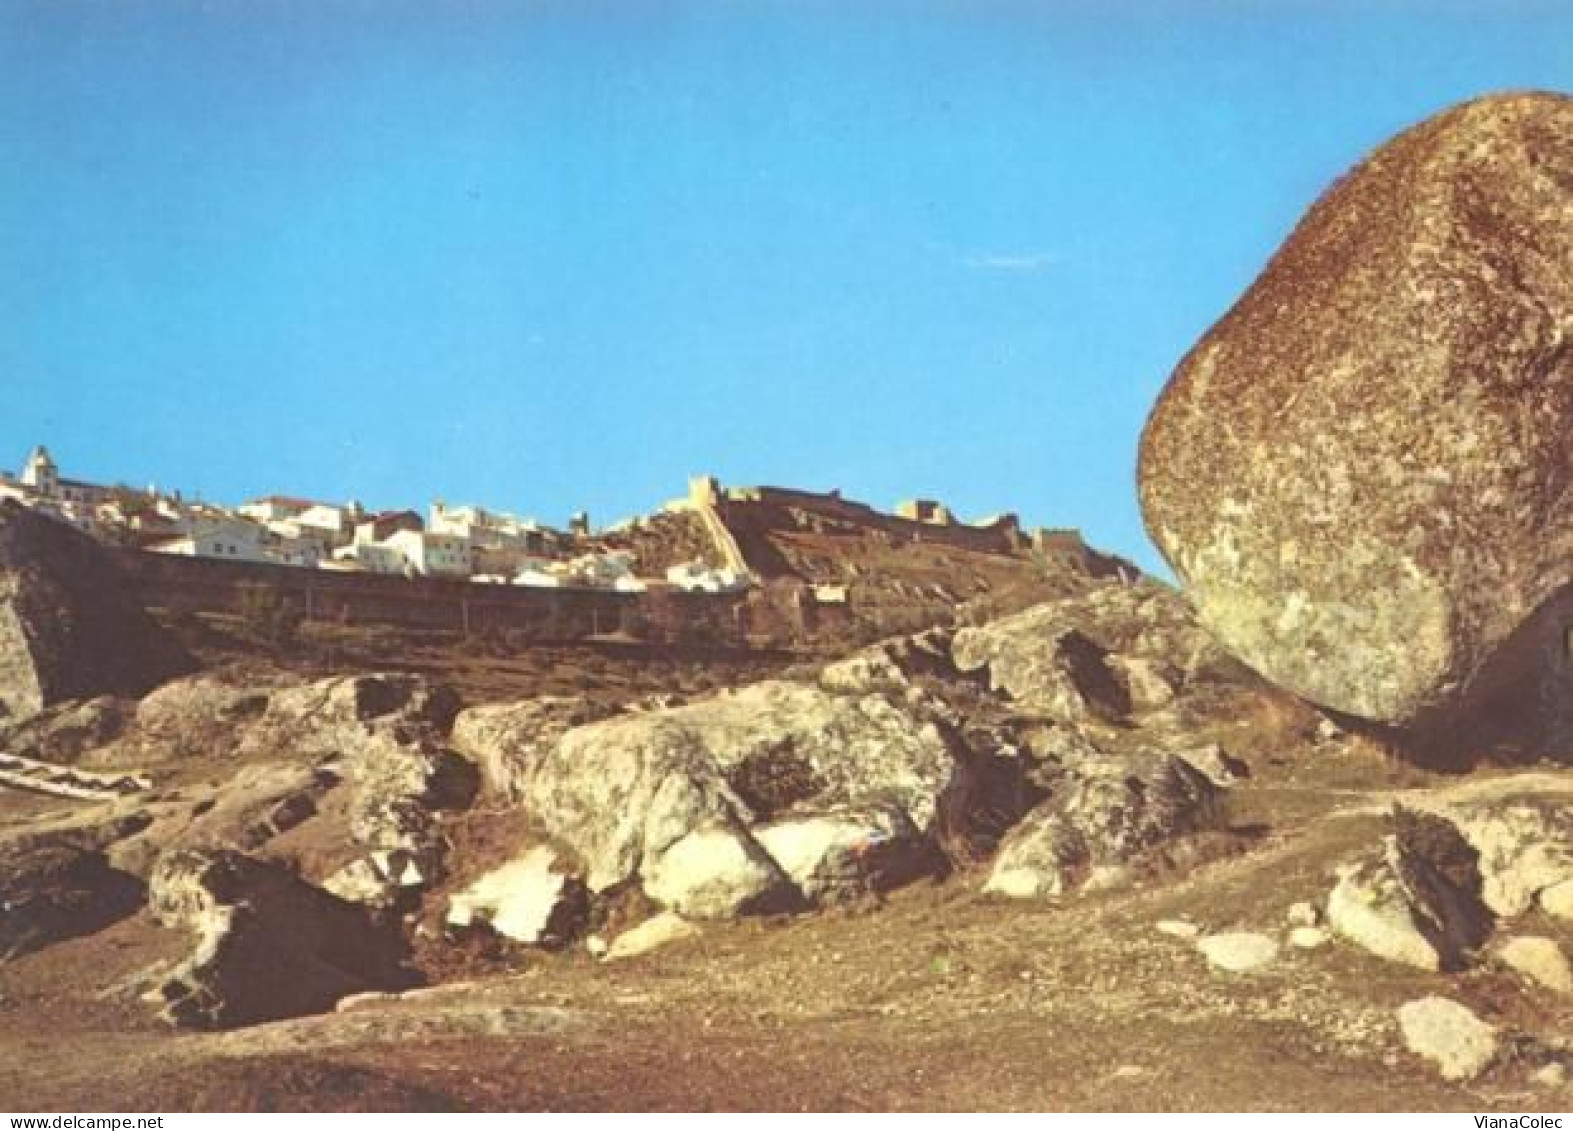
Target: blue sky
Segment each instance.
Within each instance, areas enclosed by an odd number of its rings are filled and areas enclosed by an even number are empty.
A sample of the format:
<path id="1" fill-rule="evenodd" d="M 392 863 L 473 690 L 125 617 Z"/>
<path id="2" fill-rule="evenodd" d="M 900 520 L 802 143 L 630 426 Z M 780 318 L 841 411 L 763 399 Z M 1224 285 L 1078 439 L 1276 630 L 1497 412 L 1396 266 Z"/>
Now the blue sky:
<path id="1" fill-rule="evenodd" d="M 1031 524 L 1080 525 L 1094 542 L 1155 565 L 1133 498 L 1135 444 L 1148 408 L 1179 357 L 1244 289 L 1305 207 L 1331 179 L 1395 131 L 1463 98 L 1505 88 L 1573 89 L 1573 4 L 1366 2 L 711 3 L 302 0 L 0 0 L 0 467 L 17 467 L 34 441 L 48 440 L 68 476 L 178 486 L 224 501 L 275 491 L 378 505 L 473 501 L 562 521 L 582 506 L 601 522 L 653 507 L 702 470 L 731 482 L 833 487 L 882 506 L 914 494 L 939 497 L 967 516 L 1014 508 Z"/>

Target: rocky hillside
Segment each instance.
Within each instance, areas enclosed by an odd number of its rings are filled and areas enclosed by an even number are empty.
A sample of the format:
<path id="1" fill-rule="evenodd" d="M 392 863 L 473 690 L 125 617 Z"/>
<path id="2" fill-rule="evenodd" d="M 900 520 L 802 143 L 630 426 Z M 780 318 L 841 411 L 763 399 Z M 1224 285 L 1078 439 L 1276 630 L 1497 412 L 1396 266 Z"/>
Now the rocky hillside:
<path id="1" fill-rule="evenodd" d="M 0 900 L 0 1104 L 15 1109 L 980 1108 L 1560 1110 L 1573 1098 L 1573 762 L 1548 725 L 1568 708 L 1557 444 L 1569 322 L 1565 98 L 1516 95 L 1464 106 L 1399 138 L 1327 194 L 1251 292 L 1182 366 L 1149 426 L 1141 472 L 1145 512 L 1188 588 L 1184 594 L 1119 568 L 901 541 L 796 520 L 760 535 L 788 585 L 846 583 L 873 608 L 914 608 L 923 627 L 838 653 L 773 654 L 699 671 L 651 651 L 581 684 L 554 669 L 583 655 L 556 651 L 530 669 L 488 675 L 406 649 L 395 671 L 338 640 L 296 663 L 265 647 L 197 671 L 81 542 L 0 515 Z"/>
<path id="2" fill-rule="evenodd" d="M 1573 844 L 1561 815 L 1573 775 L 1554 772 L 1446 783 L 1400 765 L 1259 680 L 1220 649 L 1171 589 L 1112 580 L 981 626 L 898 637 L 832 662 L 705 696 L 624 701 L 560 694 L 473 706 L 422 675 L 301 676 L 258 669 L 183 676 L 140 699 L 104 697 L 48 707 L 0 731 L 0 764 L 10 776 L 0 847 L 8 862 L 0 994 L 15 1020 L 0 1091 L 21 1106 L 100 1106 L 132 1096 L 162 1107 L 878 1106 L 1466 1105 L 1562 1084 L 1570 1006 L 1565 982 Z M 1082 1037 L 1045 1055 L 1042 1034 L 1063 1026 Z M 850 1050 L 879 1050 L 873 1067 L 850 1071 Z M 1221 1077 L 1221 1046 L 1243 1064 Z"/>

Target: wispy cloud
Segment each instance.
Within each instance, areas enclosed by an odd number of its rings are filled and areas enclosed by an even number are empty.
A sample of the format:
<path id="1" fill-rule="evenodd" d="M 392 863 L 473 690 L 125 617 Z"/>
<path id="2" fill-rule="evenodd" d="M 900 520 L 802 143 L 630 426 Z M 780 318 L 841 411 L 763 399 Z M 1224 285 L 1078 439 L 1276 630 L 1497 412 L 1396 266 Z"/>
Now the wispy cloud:
<path id="1" fill-rule="evenodd" d="M 1057 261 L 1056 257 L 1046 252 L 1019 252 L 1017 253 L 994 253 L 975 256 L 968 259 L 966 264 L 973 268 L 983 270 L 1019 272 L 1037 272 L 1048 268 Z"/>

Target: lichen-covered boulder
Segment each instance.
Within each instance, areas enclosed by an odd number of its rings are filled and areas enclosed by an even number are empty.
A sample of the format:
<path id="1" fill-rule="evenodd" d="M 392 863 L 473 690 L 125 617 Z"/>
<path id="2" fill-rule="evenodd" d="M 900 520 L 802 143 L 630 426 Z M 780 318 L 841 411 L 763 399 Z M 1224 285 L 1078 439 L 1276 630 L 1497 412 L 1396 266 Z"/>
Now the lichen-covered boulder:
<path id="1" fill-rule="evenodd" d="M 1146 423 L 1139 459 L 1140 499 L 1147 530 L 1183 582 L 1203 621 L 1240 658 L 1277 683 L 1327 707 L 1388 724 L 1430 725 L 1472 710 L 1473 696 L 1506 683 L 1525 684 L 1532 699 L 1541 663 L 1565 665 L 1563 633 L 1541 629 L 1536 613 L 1573 579 L 1573 451 L 1566 439 L 1573 422 L 1573 99 L 1543 92 L 1484 97 L 1441 114 L 1391 139 L 1318 200 L 1248 292 L 1182 361 Z"/>
<path id="2" fill-rule="evenodd" d="M 984 891 L 1013 898 L 1054 897 L 1080 889 L 1119 887 L 1131 882 L 1141 871 L 1187 854 L 1188 842 L 1197 834 L 1223 828 L 1225 820 L 1222 791 L 1191 765 L 1172 755 L 1154 754 L 1128 759 L 1108 759 L 1084 762 L 1068 772 L 1064 781 L 1003 840 Z"/>
<path id="3" fill-rule="evenodd" d="M 1392 834 L 1384 838 L 1381 852 L 1342 869 L 1327 904 L 1328 925 L 1341 937 L 1386 960 L 1430 970 L 1457 970 L 1469 964 L 1473 951 L 1488 938 L 1495 924 L 1492 914 L 1481 898 L 1480 857 L 1450 821 L 1437 815 L 1394 808 Z"/>

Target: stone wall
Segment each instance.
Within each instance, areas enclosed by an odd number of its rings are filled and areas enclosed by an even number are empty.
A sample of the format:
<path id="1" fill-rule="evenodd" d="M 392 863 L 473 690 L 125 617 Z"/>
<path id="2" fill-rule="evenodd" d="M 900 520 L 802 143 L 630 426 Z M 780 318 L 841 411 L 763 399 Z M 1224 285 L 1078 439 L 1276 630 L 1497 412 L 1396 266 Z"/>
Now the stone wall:
<path id="1" fill-rule="evenodd" d="M 1025 546 L 1025 540 L 1013 518 L 1006 517 L 988 525 L 952 524 L 944 525 L 905 518 L 881 512 L 866 504 L 841 498 L 839 494 L 823 494 L 777 487 L 728 488 L 716 509 L 730 529 L 756 527 L 760 518 L 769 511 L 791 508 L 834 521 L 858 525 L 883 532 L 902 542 L 928 542 L 988 553 L 1017 553 Z"/>
<path id="2" fill-rule="evenodd" d="M 240 615 L 258 588 L 280 595 L 309 621 L 355 625 L 369 624 L 458 632 L 521 631 L 539 639 L 568 640 L 625 629 L 650 640 L 702 632 L 720 640 L 739 634 L 747 621 L 737 613 L 745 598 L 737 594 L 691 594 L 662 589 L 646 593 L 492 585 L 450 580 L 339 572 L 161 554 L 117 548 L 111 551 L 144 606 L 171 613 L 217 613 Z"/>

